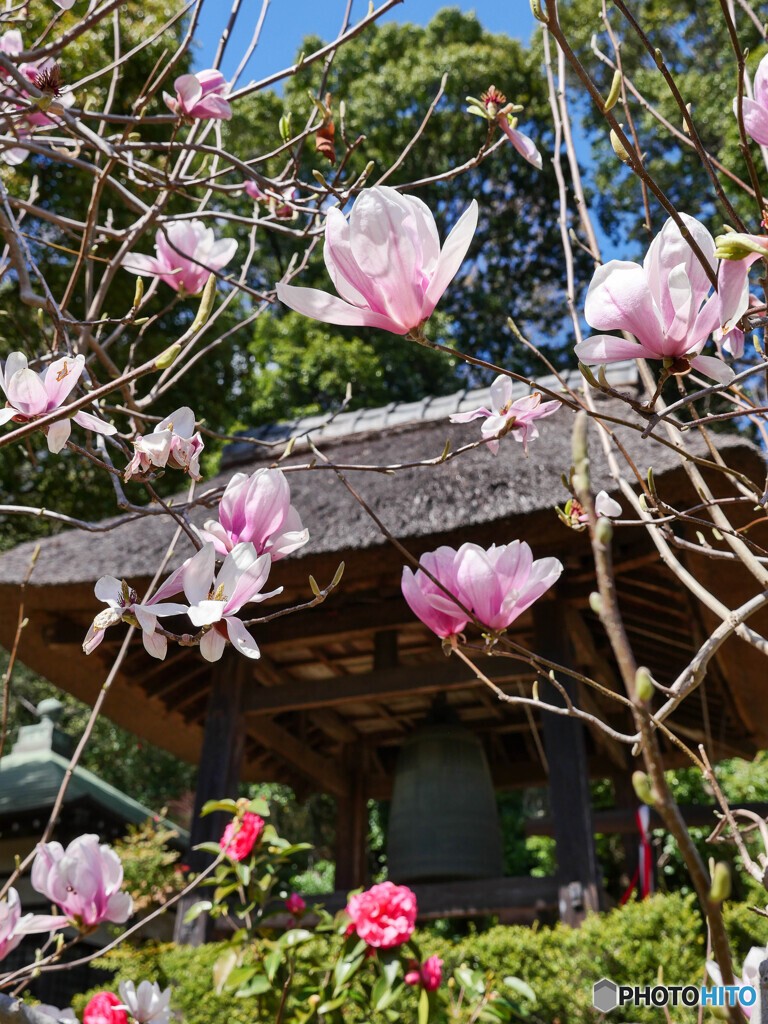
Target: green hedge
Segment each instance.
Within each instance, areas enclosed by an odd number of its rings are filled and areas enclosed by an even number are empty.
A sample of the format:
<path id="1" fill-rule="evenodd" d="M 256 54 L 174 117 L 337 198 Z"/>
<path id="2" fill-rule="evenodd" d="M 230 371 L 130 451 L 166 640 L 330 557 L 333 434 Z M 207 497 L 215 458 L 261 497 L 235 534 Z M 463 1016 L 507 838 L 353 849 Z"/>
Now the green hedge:
<path id="1" fill-rule="evenodd" d="M 706 934 L 693 896 L 658 895 L 642 903 L 635 902 L 602 915 L 590 918 L 576 931 L 559 924 L 551 927 L 498 926 L 455 942 L 437 937 L 426 928 L 416 935 L 425 955 L 438 954 L 443 958 L 448 972 L 463 964 L 494 972 L 498 980 L 512 973 L 529 983 L 539 999 L 535 1019 L 552 1024 L 594 1024 L 596 1017 L 591 1005 L 592 984 L 605 975 L 618 983 L 654 984 L 661 974 L 666 984 L 702 984 Z M 119 949 L 98 963 L 118 973 L 113 986 L 121 978 L 157 980 L 162 986 L 174 985 L 175 991 L 172 1004 L 186 1024 L 261 1024 L 262 1018 L 255 1000 L 238 1000 L 212 993 L 211 970 L 221 948 L 215 944 L 196 948 L 149 944 Z M 726 918 L 732 936 L 737 964 L 751 945 L 768 941 L 768 922 L 751 913 L 744 904 L 736 904 L 727 908 Z M 631 1008 L 628 1016 L 616 1010 L 610 1014 L 610 1024 L 626 1021 L 659 1021 L 659 1009 Z M 386 1018 L 380 1015 L 367 1019 L 373 1024 L 384 1024 Z M 405 1016 L 402 1024 L 412 1024 Z"/>

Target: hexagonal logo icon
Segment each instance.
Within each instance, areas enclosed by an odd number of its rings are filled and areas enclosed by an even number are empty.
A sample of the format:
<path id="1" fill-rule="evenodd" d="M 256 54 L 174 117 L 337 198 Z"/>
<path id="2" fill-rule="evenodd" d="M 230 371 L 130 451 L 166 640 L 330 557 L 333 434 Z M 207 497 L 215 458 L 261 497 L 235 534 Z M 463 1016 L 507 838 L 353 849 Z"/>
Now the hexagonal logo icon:
<path id="1" fill-rule="evenodd" d="M 606 1013 L 615 1008 L 618 1004 L 618 987 L 614 982 L 604 977 L 593 985 L 593 1004 L 596 1009 L 601 1012 Z"/>

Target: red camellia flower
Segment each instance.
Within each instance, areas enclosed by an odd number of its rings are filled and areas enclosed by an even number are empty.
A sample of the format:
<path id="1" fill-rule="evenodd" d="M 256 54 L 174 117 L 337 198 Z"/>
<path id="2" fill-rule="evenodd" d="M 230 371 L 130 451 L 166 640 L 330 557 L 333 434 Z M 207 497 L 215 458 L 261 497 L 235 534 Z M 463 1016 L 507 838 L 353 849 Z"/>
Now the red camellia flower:
<path id="1" fill-rule="evenodd" d="M 265 821 L 258 815 L 247 811 L 241 819 L 235 819 L 227 826 L 220 840 L 220 847 L 227 852 L 227 856 L 234 861 L 241 861 L 249 854 L 260 837 L 265 827 Z"/>
<path id="2" fill-rule="evenodd" d="M 121 999 L 115 993 L 104 991 L 93 996 L 86 1006 L 83 1015 L 83 1024 L 128 1024 L 127 1014 Z"/>
<path id="3" fill-rule="evenodd" d="M 286 908 L 290 914 L 296 917 L 301 916 L 306 909 L 306 903 L 301 896 L 296 893 L 292 893 L 285 901 Z"/>
<path id="4" fill-rule="evenodd" d="M 373 947 L 387 949 L 400 945 L 409 939 L 414 930 L 417 911 L 417 904 L 415 895 L 408 887 L 396 885 L 390 881 L 386 881 L 350 898 L 346 911 L 351 918 L 358 936 Z"/>

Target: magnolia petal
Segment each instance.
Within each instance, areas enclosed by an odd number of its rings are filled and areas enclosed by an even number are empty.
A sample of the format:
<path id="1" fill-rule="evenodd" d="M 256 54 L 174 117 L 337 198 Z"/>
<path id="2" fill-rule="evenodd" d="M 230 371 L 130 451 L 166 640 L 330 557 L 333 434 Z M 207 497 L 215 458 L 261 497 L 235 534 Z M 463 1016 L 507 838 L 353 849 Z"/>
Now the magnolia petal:
<path id="1" fill-rule="evenodd" d="M 539 170 L 542 170 L 542 157 L 535 144 L 530 138 L 523 133 L 511 127 L 505 115 L 500 115 L 498 120 L 500 126 L 511 142 L 514 147 L 525 159 Z"/>
<path id="2" fill-rule="evenodd" d="M 621 505 L 614 499 L 609 496 L 605 490 L 601 490 L 595 497 L 595 511 L 598 516 L 611 517 L 617 517 L 621 515 L 622 511 Z"/>
<path id="3" fill-rule="evenodd" d="M 117 433 L 117 428 L 113 425 L 100 418 L 81 410 L 73 416 L 74 421 L 83 428 L 103 435 L 110 436 Z"/>
<path id="4" fill-rule="evenodd" d="M 717 357 L 701 356 L 697 356 L 690 360 L 692 367 L 704 375 L 723 384 L 729 384 L 735 375 L 733 369 Z"/>
<path id="5" fill-rule="evenodd" d="M 476 200 L 472 200 L 468 208 L 463 213 L 444 242 L 434 274 L 426 290 L 422 312 L 423 317 L 429 316 L 449 284 L 458 272 L 464 260 L 477 227 L 479 208 Z"/>
<path id="6" fill-rule="evenodd" d="M 318 289 L 297 287 L 278 283 L 276 291 L 278 299 L 290 308 L 306 316 L 331 324 L 343 326 L 366 326 L 378 328 L 393 333 L 403 335 L 410 330 L 384 314 L 361 309 Z"/>
<path id="7" fill-rule="evenodd" d="M 226 646 L 226 640 L 216 629 L 212 629 L 204 634 L 200 641 L 200 652 L 204 659 L 210 662 L 216 662 L 220 659 Z"/>
<path id="8" fill-rule="evenodd" d="M 174 86 L 179 100 L 185 112 L 189 112 L 192 108 L 203 96 L 203 87 L 195 74 L 187 74 L 177 78 L 174 82 Z"/>
<path id="9" fill-rule="evenodd" d="M 478 418 L 486 417 L 491 415 L 491 411 L 484 407 L 479 408 L 469 412 L 452 414 L 449 418 L 449 421 L 453 423 L 464 423 L 469 422 Z"/>
<path id="10" fill-rule="evenodd" d="M 630 358 L 641 358 L 645 357 L 658 358 L 647 351 L 643 345 L 618 337 L 606 335 L 597 335 L 578 343 L 575 347 L 575 353 L 579 361 L 587 365 L 603 364 Z"/>
<path id="11" fill-rule="evenodd" d="M 23 368 L 14 373 L 10 379 L 6 378 L 6 394 L 11 405 L 24 415 L 37 416 L 47 411 L 48 403 L 48 395 L 40 376 L 35 372 L 27 368 Z"/>
<path id="12" fill-rule="evenodd" d="M 230 641 L 239 652 L 249 658 L 254 659 L 260 658 L 260 651 L 257 644 L 240 619 L 234 616 L 228 616 L 225 620 Z"/>
<path id="13" fill-rule="evenodd" d="M 511 379 L 504 375 L 498 375 L 490 386 L 491 404 L 494 413 L 499 413 L 503 408 L 511 403 L 513 391 L 513 387 Z"/>
<path id="14" fill-rule="evenodd" d="M 225 605 L 223 601 L 219 600 L 203 600 L 195 604 L 190 606 L 187 613 L 193 625 L 198 628 L 218 622 L 222 619 Z"/>
<path id="15" fill-rule="evenodd" d="M 743 97 L 743 112 L 744 126 L 746 131 L 754 141 L 761 145 L 768 145 L 768 110 L 754 101 Z"/>
<path id="16" fill-rule="evenodd" d="M 184 593 L 190 605 L 196 605 L 206 599 L 214 576 L 215 556 L 213 545 L 207 544 L 189 560 L 180 569 Z M 156 595 L 156 600 L 178 593 L 178 590 L 166 590 L 166 586 L 171 582 L 170 578 L 166 585 L 159 590 Z"/>
<path id="17" fill-rule="evenodd" d="M 71 420 L 68 418 L 64 418 L 52 424 L 47 429 L 47 443 L 49 451 L 54 454 L 58 454 L 68 441 L 71 431 Z"/>
<path id="18" fill-rule="evenodd" d="M 22 369 L 28 369 L 28 361 L 26 355 L 21 352 L 11 352 L 7 358 L 3 372 L 0 375 L 0 382 L 3 392 L 7 393 L 6 386 L 16 372 Z"/>
<path id="19" fill-rule="evenodd" d="M 596 269 L 588 289 L 584 309 L 585 318 L 590 325 L 601 330 L 627 330 L 634 334 L 643 345 L 660 354 L 663 341 L 663 334 L 659 317 L 645 273 L 642 267 L 632 262 L 613 260 Z"/>
<path id="20" fill-rule="evenodd" d="M 48 409 L 54 409 L 61 405 L 64 400 L 76 385 L 81 375 L 86 358 L 81 354 L 74 358 L 64 357 L 56 360 L 47 367 L 44 377 L 44 386 L 48 396 Z"/>
<path id="21" fill-rule="evenodd" d="M 756 260 L 760 258 L 758 253 L 754 253 L 750 258 L 738 261 L 723 260 L 720 264 L 718 279 L 718 295 L 720 306 L 720 322 L 718 326 L 727 334 L 742 317 L 749 307 L 749 266 Z"/>
<path id="22" fill-rule="evenodd" d="M 180 407 L 159 423 L 157 427 L 157 431 L 163 431 L 170 430 L 174 433 L 186 439 L 190 438 L 194 431 L 195 421 L 194 411 L 189 407 Z"/>
<path id="23" fill-rule="evenodd" d="M 123 607 L 123 600 L 122 581 L 110 575 L 105 575 L 98 580 L 94 587 L 94 594 L 99 601 L 106 603 L 113 607 Z"/>
<path id="24" fill-rule="evenodd" d="M 17 411 L 13 408 L 2 408 L 0 411 L 0 426 L 8 422 L 16 415 L 17 415 Z"/>
<path id="25" fill-rule="evenodd" d="M 361 308 L 370 307 L 370 289 L 367 277 L 360 269 L 352 254 L 349 238 L 349 224 L 341 211 L 335 206 L 328 211 L 325 224 L 325 242 L 323 252 L 325 264 L 332 281 L 340 297 L 348 303 Z"/>
<path id="26" fill-rule="evenodd" d="M 143 630 L 142 637 L 144 647 L 148 654 L 159 660 L 165 660 L 167 652 L 167 638 L 161 634 L 156 632 L 150 633 Z"/>
<path id="27" fill-rule="evenodd" d="M 156 258 L 148 255 L 137 253 L 130 253 L 122 264 L 123 269 L 131 273 L 139 275 L 156 276 L 160 273 L 160 267 Z"/>

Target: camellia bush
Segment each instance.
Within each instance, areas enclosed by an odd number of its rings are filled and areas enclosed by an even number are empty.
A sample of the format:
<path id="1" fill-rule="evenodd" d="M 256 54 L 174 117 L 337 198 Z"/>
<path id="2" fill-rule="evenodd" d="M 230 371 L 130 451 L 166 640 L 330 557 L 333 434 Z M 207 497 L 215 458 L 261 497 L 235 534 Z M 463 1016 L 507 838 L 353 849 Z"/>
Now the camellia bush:
<path id="1" fill-rule="evenodd" d="M 768 550 L 740 528 L 745 514 L 765 520 L 766 488 L 729 465 L 712 426 L 746 425 L 764 447 L 765 428 L 768 111 L 766 28 L 751 0 L 722 0 L 715 9 L 733 84 L 714 124 L 698 125 L 693 101 L 642 24 L 646 5 L 618 0 L 602 7 L 595 60 L 613 76 L 602 91 L 555 0 L 532 0 L 551 118 L 540 140 L 516 97 L 478 76 L 464 114 L 479 132 L 474 153 L 434 153 L 435 172 L 426 180 L 398 175 L 439 109 L 445 79 L 405 144 L 384 168 L 365 158 L 365 127 L 353 138 L 345 108 L 326 87 L 335 56 L 399 1 L 386 0 L 317 48 L 280 74 L 247 83 L 242 74 L 263 30 L 239 34 L 240 2 L 235 0 L 210 67 L 194 70 L 190 53 L 204 4 L 124 0 L 38 0 L 0 12 L 0 222 L 4 307 L 0 476 L 19 490 L 0 510 L 5 522 L 94 530 L 91 508 L 110 501 L 111 527 L 151 514 L 172 518 L 177 532 L 146 593 L 109 574 L 96 583 L 93 622 L 82 641 L 85 659 L 112 629 L 124 638 L 72 761 L 76 765 L 136 631 L 154 659 L 181 645 L 216 663 L 228 647 L 247 659 L 261 656 L 250 627 L 268 620 L 255 606 L 282 592 L 274 564 L 301 548 L 322 523 L 302 523 L 280 468 L 235 475 L 221 492 L 202 487 L 211 445 L 229 440 L 225 387 L 241 392 L 251 368 L 246 357 L 224 358 L 230 338 L 273 310 L 327 325 L 395 336 L 410 351 L 429 349 L 492 379 L 490 405 L 452 418 L 479 422 L 472 448 L 508 446 L 520 458 L 537 443 L 539 420 L 563 409 L 572 414 L 573 464 L 561 468 L 572 494 L 559 515 L 569 528 L 589 533 L 596 580 L 589 604 L 605 629 L 621 679 L 621 692 L 513 643 L 506 631 L 565 573 L 559 559 L 520 540 L 439 548 L 416 559 L 403 547 L 402 594 L 448 655 L 463 659 L 500 700 L 585 721 L 641 760 L 633 780 L 639 799 L 655 807 L 684 860 L 709 933 L 708 975 L 738 995 L 725 1010 L 734 1024 L 750 1009 L 738 996 L 742 981 L 758 990 L 758 1018 L 768 1013 L 768 956 L 761 946 L 743 948 L 735 964 L 723 912 L 731 881 L 725 863 L 704 864 L 665 778 L 658 733 L 669 736 L 715 789 L 723 818 L 717 837 L 735 844 L 743 871 L 762 886 L 768 853 L 744 834 L 757 824 L 723 799 L 705 749 L 691 750 L 668 721 L 681 702 L 695 698 L 721 645 L 733 635 L 765 656 L 768 642 L 750 622 L 768 603 Z M 195 912 L 230 918 L 234 930 L 212 967 L 209 988 L 233 1001 L 256 996 L 275 1024 L 382 1014 L 391 1019 L 509 1020 L 535 1012 L 535 989 L 513 974 L 497 978 L 480 964 L 459 965 L 443 983 L 443 956 L 426 953 L 413 937 L 418 908 L 412 891 L 388 881 L 353 895 L 336 918 L 294 894 L 277 900 L 281 866 L 298 847 L 276 835 L 263 804 L 224 802 L 208 808 L 233 814 L 209 868 L 169 895 L 154 914 L 199 890 Z M 492 222 L 492 198 L 481 185 L 441 229 L 418 190 L 480 175 L 484 159 L 501 154 L 528 174 L 555 174 L 564 284 L 570 317 L 562 345 L 582 371 L 582 386 L 559 374 L 556 390 L 476 352 L 458 351 L 438 313 L 445 295 L 482 276 L 484 253 L 472 250 L 478 225 Z M 67 1009 L 33 1006 L 22 997 L 34 976 L 66 968 L 61 954 L 103 924 L 125 926 L 110 948 L 141 932 L 117 855 L 95 835 L 81 835 L 64 848 L 50 837 L 66 791 L 66 778 L 36 850 L 13 871 L 0 901 L 0 960 L 30 934 L 42 937 L 35 962 L 0 976 L 0 1023 L 44 1024 L 73 1016 Z M 639 523 L 691 601 L 716 621 L 684 669 L 659 680 L 638 662 L 616 597 L 612 552 L 615 531 Z M 618 170 L 634 192 L 647 237 L 638 261 L 603 260 L 573 142 L 569 105 L 575 88 L 601 119 Z M 472 659 L 475 654 L 523 659 L 541 680 L 571 679 L 615 702 L 630 724 L 622 730 L 573 698 L 561 705 L 499 691 Z M 172 1013 L 173 993 L 149 978 L 133 977 L 89 1000 L 84 1024 L 164 1024 Z M 690 149 L 710 190 L 689 195 L 686 210 L 672 202 L 646 162 L 643 132 L 655 123 L 654 148 Z M 677 509 L 664 502 L 615 433 L 618 424 L 652 453 L 662 444 L 678 458 L 697 502 Z M 739 606 L 725 606 L 685 563 L 687 553 L 744 573 L 752 589 Z M 638 88 L 621 54 L 638 53 L 674 108 L 679 128 Z M 269 85 L 301 73 L 313 82 L 307 107 L 278 110 Z M 586 438 L 591 420 L 618 500 L 595 490 Z M 642 390 L 637 397 L 613 390 L 603 367 L 636 359 Z M 24 914 L 16 885 L 27 870 L 31 886 L 53 906 L 49 915 Z M 74 510 L 56 477 L 57 467 L 99 498 Z M 324 588 L 310 577 L 311 608 L 343 585 L 342 567 Z M 241 61 L 231 77 L 220 70 L 226 49 L 242 42 Z M 551 361 L 511 323 L 526 352 L 551 374 Z M 167 563 L 182 534 L 192 553 L 170 574 Z M 253 125 L 247 154 L 229 122 Z M 200 530 L 190 520 L 198 506 L 211 510 Z M 435 465 L 431 453 L 414 452 L 412 464 Z M 512 380 L 526 384 L 530 393 L 513 401 Z M 727 226 L 717 235 L 706 225 L 715 216 Z M 586 253 L 592 279 L 580 279 Z M 184 483 L 187 498 L 167 500 Z M 205 424 L 193 404 L 206 401 Z"/>

